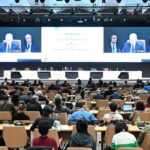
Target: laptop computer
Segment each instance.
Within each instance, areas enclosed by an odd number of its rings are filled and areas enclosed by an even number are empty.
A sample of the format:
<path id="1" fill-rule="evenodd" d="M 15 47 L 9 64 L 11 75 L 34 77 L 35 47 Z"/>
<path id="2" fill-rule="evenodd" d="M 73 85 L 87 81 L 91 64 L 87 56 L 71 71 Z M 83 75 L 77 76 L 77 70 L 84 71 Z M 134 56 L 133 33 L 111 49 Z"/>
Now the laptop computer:
<path id="1" fill-rule="evenodd" d="M 122 106 L 122 111 L 129 112 L 133 110 L 133 108 L 131 104 L 126 104 Z"/>

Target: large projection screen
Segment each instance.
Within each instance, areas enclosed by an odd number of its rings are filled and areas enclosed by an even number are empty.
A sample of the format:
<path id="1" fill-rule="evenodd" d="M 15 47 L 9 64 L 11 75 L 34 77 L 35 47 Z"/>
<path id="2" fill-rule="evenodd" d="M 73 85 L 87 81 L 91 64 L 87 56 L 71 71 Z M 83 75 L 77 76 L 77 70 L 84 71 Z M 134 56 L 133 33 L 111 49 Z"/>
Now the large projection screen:
<path id="1" fill-rule="evenodd" d="M 150 62 L 150 27 L 0 27 L 0 62 L 126 62 Z"/>

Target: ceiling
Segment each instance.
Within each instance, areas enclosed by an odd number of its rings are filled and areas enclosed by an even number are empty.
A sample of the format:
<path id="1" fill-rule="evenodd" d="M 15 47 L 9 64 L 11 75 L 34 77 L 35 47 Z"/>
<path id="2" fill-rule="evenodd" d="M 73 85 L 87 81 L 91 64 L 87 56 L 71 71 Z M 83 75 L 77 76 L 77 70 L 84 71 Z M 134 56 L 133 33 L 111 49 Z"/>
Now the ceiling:
<path id="1" fill-rule="evenodd" d="M 88 21 L 96 23 L 98 22 L 103 23 L 112 23 L 116 22 L 122 24 L 122 22 L 129 23 L 145 23 L 145 22 L 149 24 L 150 16 L 150 12 L 149 5 L 150 7 L 150 2 L 149 0 L 145 3 L 141 0 L 123 0 L 119 3 L 118 4 L 116 0 L 97 0 L 93 3 L 89 0 L 70 0 L 69 3 L 66 3 L 65 0 L 47 0 L 43 3 L 42 4 L 40 0 L 20 0 L 19 3 L 16 3 L 15 0 L 0 0 L 0 25 L 7 24 L 18 24 L 22 23 L 26 24 L 31 23 L 40 23 L 38 24 L 44 23 L 57 22 L 59 19 L 59 25 L 61 21 L 62 25 L 67 19 L 67 22 L 73 23 L 75 22 L 80 24 L 85 22 L 89 24 L 89 22 Z"/>

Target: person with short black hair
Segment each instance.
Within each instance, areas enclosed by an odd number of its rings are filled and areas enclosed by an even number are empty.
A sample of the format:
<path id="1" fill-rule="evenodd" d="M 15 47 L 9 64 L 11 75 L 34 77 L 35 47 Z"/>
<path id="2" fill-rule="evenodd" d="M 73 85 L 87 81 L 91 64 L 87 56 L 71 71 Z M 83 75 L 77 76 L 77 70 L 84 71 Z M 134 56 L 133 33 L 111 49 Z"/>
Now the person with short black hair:
<path id="1" fill-rule="evenodd" d="M 77 132 L 71 135 L 70 139 L 69 140 L 69 144 L 67 144 L 71 147 L 89 147 L 93 149 L 91 150 L 96 150 L 96 144 L 92 136 L 88 133 L 87 128 L 88 130 L 88 123 L 84 120 L 79 120 L 76 125 Z"/>
<path id="2" fill-rule="evenodd" d="M 38 126 L 39 132 L 41 135 L 40 137 L 36 138 L 33 139 L 33 141 L 32 145 L 35 146 L 46 146 L 54 148 L 54 150 L 58 150 L 57 144 L 55 139 L 53 138 L 51 138 L 47 136 L 49 129 L 49 122 L 45 120 L 40 122 L 39 122 Z"/>
<path id="3" fill-rule="evenodd" d="M 70 123 L 76 122 L 81 119 L 85 120 L 90 124 L 91 123 L 95 123 L 97 120 L 95 116 L 88 111 L 87 102 L 83 101 L 83 102 L 78 103 L 81 109 L 80 109 L 72 114 L 69 119 L 68 122 L 68 123 L 72 124 Z"/>
<path id="4" fill-rule="evenodd" d="M 119 120 L 123 120 L 122 114 L 121 116 L 116 110 L 117 110 L 117 104 L 113 102 L 112 103 L 111 102 L 109 106 L 111 111 L 111 112 L 107 114 L 106 113 L 103 117 L 103 119 L 105 123 L 109 123 L 113 121 Z"/>
<path id="5" fill-rule="evenodd" d="M 128 128 L 126 124 L 123 120 L 120 120 L 116 122 L 115 129 L 116 134 L 113 136 L 112 143 L 112 147 L 111 145 L 112 150 L 117 150 L 121 147 L 131 147 L 135 148 L 133 147 L 138 147 L 138 144 L 136 139 L 134 135 L 128 132 Z"/>
<path id="6" fill-rule="evenodd" d="M 46 121 L 49 123 L 47 123 L 49 127 L 49 129 L 52 128 L 54 121 L 55 120 L 51 117 L 51 113 L 52 115 L 53 110 L 50 106 L 46 105 L 43 109 L 43 116 L 35 120 L 33 124 L 30 129 L 30 131 L 34 131 L 34 130 L 38 125 L 41 121 Z"/>
<path id="7" fill-rule="evenodd" d="M 129 119 L 130 120 L 132 121 L 134 117 L 136 112 L 141 113 L 145 111 L 145 107 L 143 101 L 137 101 L 135 110 L 133 112 L 130 116 Z"/>

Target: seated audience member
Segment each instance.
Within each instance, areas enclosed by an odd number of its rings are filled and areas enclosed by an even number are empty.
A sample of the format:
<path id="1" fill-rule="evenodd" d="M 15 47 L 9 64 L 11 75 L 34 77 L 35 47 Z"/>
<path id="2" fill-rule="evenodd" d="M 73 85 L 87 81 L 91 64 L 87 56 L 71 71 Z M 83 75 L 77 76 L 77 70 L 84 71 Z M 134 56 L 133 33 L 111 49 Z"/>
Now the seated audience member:
<path id="1" fill-rule="evenodd" d="M 117 104 L 113 102 L 109 105 L 111 112 L 109 113 L 104 115 L 103 118 L 104 122 L 106 123 L 110 123 L 115 121 L 116 122 L 118 120 L 123 120 L 122 114 L 121 116 L 116 110 L 117 110 Z"/>
<path id="2" fill-rule="evenodd" d="M 116 91 L 117 92 L 112 93 L 109 98 L 109 100 L 116 99 L 123 99 L 122 95 L 120 94 Z"/>
<path id="3" fill-rule="evenodd" d="M 93 84 L 95 84 L 93 80 L 91 79 L 93 78 L 89 78 L 88 82 L 86 86 L 88 88 L 92 88 Z"/>
<path id="4" fill-rule="evenodd" d="M 75 86 L 82 86 L 82 82 L 79 78 L 77 81 L 77 83 L 75 83 Z"/>
<path id="5" fill-rule="evenodd" d="M 143 101 L 137 101 L 135 109 L 129 118 L 131 120 L 133 120 L 135 113 L 137 112 L 141 113 L 145 111 L 145 107 Z"/>
<path id="6" fill-rule="evenodd" d="M 62 101 L 62 96 L 59 94 L 57 94 L 54 101 L 55 105 L 55 110 L 53 110 L 57 113 L 66 112 L 68 114 L 72 114 L 73 111 L 63 106 Z"/>
<path id="7" fill-rule="evenodd" d="M 143 88 L 145 84 L 142 80 L 137 79 L 136 83 L 134 85 L 133 89 L 136 89 Z"/>
<path id="8" fill-rule="evenodd" d="M 21 100 L 25 102 L 26 104 L 31 101 L 32 97 L 33 96 L 31 91 L 28 91 L 26 95 L 22 95 L 18 98 Z"/>
<path id="9" fill-rule="evenodd" d="M 83 87 L 81 86 L 83 85 L 79 85 L 76 89 L 75 93 L 73 93 L 77 96 L 78 95 L 82 97 L 83 100 L 85 96 L 85 92 Z"/>
<path id="10" fill-rule="evenodd" d="M 36 138 L 33 139 L 33 141 L 32 145 L 35 146 L 46 146 L 54 148 L 54 150 L 58 150 L 57 144 L 55 139 L 53 138 L 51 138 L 47 136 L 49 129 L 49 125 L 47 121 L 41 121 L 41 123 L 40 121 L 38 125 L 39 133 L 42 135 L 40 137 Z"/>
<path id="11" fill-rule="evenodd" d="M 117 121 L 115 126 L 115 130 L 116 134 L 113 136 L 112 143 L 112 150 L 117 150 L 121 147 L 131 147 L 135 148 L 133 147 L 138 147 L 138 144 L 136 139 L 134 135 L 128 132 L 128 127 L 124 121 L 122 120 L 118 121 Z"/>
<path id="12" fill-rule="evenodd" d="M 99 88 L 103 86 L 103 81 L 101 80 L 99 80 L 97 84 L 98 89 Z"/>
<path id="13" fill-rule="evenodd" d="M 104 98 L 104 96 L 102 95 L 100 90 L 97 90 L 96 93 L 97 94 L 93 96 L 93 99 L 99 99 L 103 100 Z"/>
<path id="14" fill-rule="evenodd" d="M 17 112 L 13 104 L 14 103 L 9 102 L 9 98 L 6 94 L 4 97 L 3 95 L 3 100 L 0 101 L 0 111 L 10 111 L 12 114 L 13 115 Z"/>
<path id="15" fill-rule="evenodd" d="M 141 88 L 136 91 L 137 94 L 147 94 L 148 92 L 148 91 L 144 89 L 144 85 L 141 85 Z"/>
<path id="16" fill-rule="evenodd" d="M 134 53 L 141 52 L 145 51 L 145 49 L 143 45 L 139 42 L 137 41 L 138 39 L 137 38 L 137 34 L 135 33 L 131 33 L 129 36 L 129 42 L 126 42 L 123 47 L 122 52 L 127 53 Z"/>
<path id="17" fill-rule="evenodd" d="M 7 86 L 11 83 L 9 83 L 7 78 L 6 77 L 2 83 L 2 86 Z"/>
<path id="18" fill-rule="evenodd" d="M 37 92 L 36 90 L 36 94 L 39 98 L 38 97 L 39 101 L 39 102 L 44 101 L 47 105 L 49 102 L 49 100 L 43 95 L 43 91 L 42 90 L 38 90 Z"/>
<path id="19" fill-rule="evenodd" d="M 34 88 L 35 87 L 31 86 L 29 87 L 29 91 L 33 92 L 32 93 L 33 96 L 35 93 Z"/>
<path id="20" fill-rule="evenodd" d="M 109 96 L 114 93 L 112 86 L 109 86 L 107 91 L 104 92 L 104 97 L 105 99 L 108 95 Z"/>
<path id="21" fill-rule="evenodd" d="M 38 124 L 43 121 L 47 121 L 48 123 L 47 124 L 49 127 L 49 129 L 52 128 L 54 121 L 54 120 L 51 116 L 51 115 L 53 111 L 53 110 L 50 106 L 46 105 L 43 109 L 43 116 L 40 118 L 36 119 L 30 129 L 31 131 L 35 131 L 34 130 L 37 126 L 38 128 Z"/>
<path id="22" fill-rule="evenodd" d="M 57 88 L 53 83 L 49 86 L 48 87 L 48 91 L 51 90 L 57 90 Z"/>
<path id="23" fill-rule="evenodd" d="M 97 120 L 95 116 L 88 111 L 87 103 L 85 102 L 80 102 L 80 107 L 82 108 L 72 114 L 69 119 L 68 122 L 69 123 L 77 122 L 78 120 L 83 119 L 87 121 L 89 123 L 95 123 Z"/>
<path id="24" fill-rule="evenodd" d="M 18 110 L 18 112 L 17 113 L 13 115 L 12 120 L 12 121 L 17 120 L 30 120 L 29 115 L 28 117 L 25 113 L 26 107 L 26 105 L 24 101 L 19 101 Z"/>
<path id="25" fill-rule="evenodd" d="M 146 83 L 148 84 L 144 86 L 144 90 L 148 91 L 149 93 L 150 89 L 150 83 Z"/>
<path id="26" fill-rule="evenodd" d="M 133 90 L 131 96 L 131 101 L 139 100 L 140 98 L 136 91 L 137 90 Z"/>
<path id="27" fill-rule="evenodd" d="M 42 116 L 43 110 L 42 112 L 42 108 L 39 102 L 38 101 L 38 96 L 34 95 L 33 94 L 31 101 L 27 103 L 27 111 L 39 111 Z"/>
<path id="28" fill-rule="evenodd" d="M 139 145 L 141 145 L 143 141 L 146 134 L 150 134 L 150 125 L 146 125 L 142 131 L 141 131 L 140 135 L 139 135 L 137 140 Z"/>
<path id="29" fill-rule="evenodd" d="M 88 133 L 87 128 L 88 130 L 88 123 L 84 120 L 79 120 L 76 125 L 77 132 L 71 135 L 70 139 L 69 140 L 68 146 L 71 147 L 89 147 L 93 149 L 91 150 L 96 150 L 96 144 L 92 136 Z"/>
<path id="30" fill-rule="evenodd" d="M 38 86 L 38 81 L 36 80 L 35 79 L 31 85 L 32 86 Z"/>

